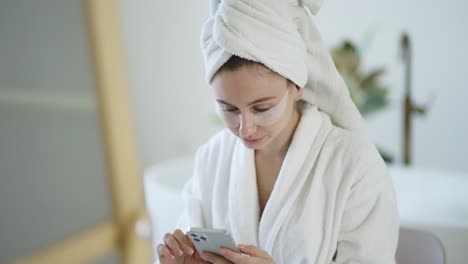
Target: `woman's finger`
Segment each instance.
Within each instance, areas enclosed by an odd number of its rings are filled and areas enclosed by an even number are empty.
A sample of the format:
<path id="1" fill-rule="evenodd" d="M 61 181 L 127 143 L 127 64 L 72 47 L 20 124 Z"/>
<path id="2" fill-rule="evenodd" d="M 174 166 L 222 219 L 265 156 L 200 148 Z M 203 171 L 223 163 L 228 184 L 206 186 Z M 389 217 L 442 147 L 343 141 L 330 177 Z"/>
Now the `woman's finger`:
<path id="1" fill-rule="evenodd" d="M 189 255 L 193 255 L 194 251 L 194 250 L 190 241 L 180 229 L 177 229 L 174 233 L 174 235 L 182 249 L 185 253 Z"/>
<path id="2" fill-rule="evenodd" d="M 241 253 L 236 252 L 226 248 L 220 248 L 219 251 L 220 254 L 225 258 L 233 263 L 247 263 L 247 259 L 245 258 L 249 258 L 249 256 L 240 254 Z"/>
<path id="3" fill-rule="evenodd" d="M 164 236 L 164 242 L 174 256 L 179 257 L 183 255 L 184 254 L 180 247 L 180 246 L 176 239 L 172 234 L 168 233 L 167 232 Z"/>
<path id="4" fill-rule="evenodd" d="M 157 247 L 157 249 L 158 255 L 160 260 L 166 259 L 170 259 L 174 260 L 175 258 L 175 257 L 167 247 L 163 244 L 159 244 Z"/>
<path id="5" fill-rule="evenodd" d="M 186 239 L 191 247 L 195 249 L 195 246 L 192 241 L 188 235 L 189 234 L 185 234 Z"/>
<path id="6" fill-rule="evenodd" d="M 193 244 L 191 240 L 187 237 L 187 239 L 189 239 L 190 244 L 191 244 L 195 251 L 194 250 L 193 258 L 199 263 L 208 263 L 206 262 L 205 262 L 201 256 L 200 252 L 198 252 L 198 251 Z"/>
<path id="7" fill-rule="evenodd" d="M 271 257 L 267 252 L 260 249 L 259 248 L 252 245 L 247 245 L 239 244 L 239 249 L 241 253 L 251 256 L 263 258 L 271 258 Z"/>
<path id="8" fill-rule="evenodd" d="M 199 255 L 202 257 L 203 261 L 204 260 L 214 264 L 228 264 L 233 263 L 228 260 L 224 258 L 214 254 L 208 252 L 204 252 Z"/>

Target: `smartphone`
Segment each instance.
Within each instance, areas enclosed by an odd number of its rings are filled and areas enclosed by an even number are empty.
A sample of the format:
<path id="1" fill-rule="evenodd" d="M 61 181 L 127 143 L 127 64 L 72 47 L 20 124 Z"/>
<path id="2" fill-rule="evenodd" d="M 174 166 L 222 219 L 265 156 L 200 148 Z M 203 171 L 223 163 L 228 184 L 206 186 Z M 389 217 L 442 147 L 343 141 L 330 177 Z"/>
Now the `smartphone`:
<path id="1" fill-rule="evenodd" d="M 189 227 L 187 234 L 195 246 L 197 250 L 200 254 L 204 252 L 209 252 L 218 255 L 220 255 L 217 250 L 221 247 L 227 248 L 232 250 L 236 252 L 240 252 L 237 248 L 236 244 L 229 232 L 223 229 L 213 229 L 207 228 Z"/>

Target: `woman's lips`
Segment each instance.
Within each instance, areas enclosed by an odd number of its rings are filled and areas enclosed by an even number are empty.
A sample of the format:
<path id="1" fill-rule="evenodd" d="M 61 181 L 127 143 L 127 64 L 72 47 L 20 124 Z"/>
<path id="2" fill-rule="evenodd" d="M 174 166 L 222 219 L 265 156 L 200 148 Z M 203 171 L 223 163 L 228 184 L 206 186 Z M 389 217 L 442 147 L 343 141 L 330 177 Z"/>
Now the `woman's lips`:
<path id="1" fill-rule="evenodd" d="M 253 145 L 258 143 L 265 137 L 262 137 L 260 138 L 248 140 L 249 139 L 243 139 L 244 141 L 245 142 L 250 145 Z"/>

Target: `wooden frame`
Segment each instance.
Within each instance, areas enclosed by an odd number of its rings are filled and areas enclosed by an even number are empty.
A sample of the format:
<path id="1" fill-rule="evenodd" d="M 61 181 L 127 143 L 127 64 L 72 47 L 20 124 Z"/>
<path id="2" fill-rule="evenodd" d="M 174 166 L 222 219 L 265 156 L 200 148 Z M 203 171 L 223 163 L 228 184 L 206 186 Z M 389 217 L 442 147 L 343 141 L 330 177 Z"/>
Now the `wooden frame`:
<path id="1" fill-rule="evenodd" d="M 139 237 L 136 228 L 137 223 L 149 223 L 145 209 L 141 174 L 136 151 L 127 85 L 123 48 L 120 31 L 117 2 L 113 0 L 82 0 L 84 4 L 93 59 L 97 92 L 99 113 L 106 160 L 106 166 L 112 199 L 113 219 L 89 230 L 85 231 L 57 244 L 11 262 L 16 264 L 29 263 L 85 263 L 106 255 L 116 248 L 119 255 L 120 262 L 124 264 L 139 263 L 150 263 L 152 258 L 150 241 Z"/>

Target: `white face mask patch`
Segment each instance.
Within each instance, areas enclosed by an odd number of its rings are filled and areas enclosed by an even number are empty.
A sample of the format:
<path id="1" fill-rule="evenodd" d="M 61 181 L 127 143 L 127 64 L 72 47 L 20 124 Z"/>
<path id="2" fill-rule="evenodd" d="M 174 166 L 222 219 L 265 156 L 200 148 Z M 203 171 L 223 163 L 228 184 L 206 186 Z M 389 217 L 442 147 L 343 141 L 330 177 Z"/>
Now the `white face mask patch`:
<path id="1" fill-rule="evenodd" d="M 253 119 L 255 124 L 258 126 L 268 126 L 272 125 L 278 121 L 286 109 L 287 105 L 289 89 L 278 104 L 264 112 L 255 111 L 255 109 L 249 110 L 244 111 L 244 115 L 249 115 L 246 119 Z M 241 123 L 241 119 L 242 111 L 238 110 L 232 111 L 226 110 L 221 108 L 218 103 L 216 109 L 218 114 L 225 123 L 227 127 L 231 128 L 235 128 L 239 127 Z"/>

